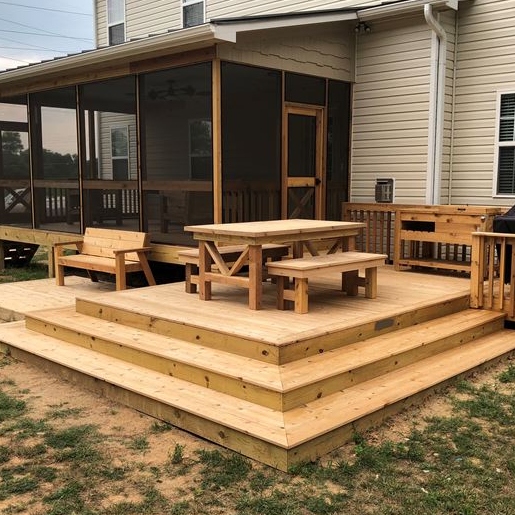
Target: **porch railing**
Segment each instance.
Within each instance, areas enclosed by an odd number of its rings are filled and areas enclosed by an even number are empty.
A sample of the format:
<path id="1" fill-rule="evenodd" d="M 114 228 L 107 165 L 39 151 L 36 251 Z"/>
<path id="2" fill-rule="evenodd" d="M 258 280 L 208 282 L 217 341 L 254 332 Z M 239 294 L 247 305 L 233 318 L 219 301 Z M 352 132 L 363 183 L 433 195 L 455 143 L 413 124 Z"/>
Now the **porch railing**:
<path id="1" fill-rule="evenodd" d="M 471 307 L 489 309 L 506 313 L 508 320 L 515 321 L 515 234 L 484 232 L 477 232 L 472 234 L 471 296 L 470 303 Z"/>
<path id="2" fill-rule="evenodd" d="M 388 254 L 388 262 L 392 263 L 394 258 L 395 232 L 395 216 L 399 211 L 407 209 L 420 207 L 419 205 L 403 204 L 352 203 L 342 203 L 342 219 L 346 221 L 351 221 L 362 222 L 366 224 L 365 230 L 361 232 L 356 241 L 357 249 L 362 251 L 375 253 Z"/>

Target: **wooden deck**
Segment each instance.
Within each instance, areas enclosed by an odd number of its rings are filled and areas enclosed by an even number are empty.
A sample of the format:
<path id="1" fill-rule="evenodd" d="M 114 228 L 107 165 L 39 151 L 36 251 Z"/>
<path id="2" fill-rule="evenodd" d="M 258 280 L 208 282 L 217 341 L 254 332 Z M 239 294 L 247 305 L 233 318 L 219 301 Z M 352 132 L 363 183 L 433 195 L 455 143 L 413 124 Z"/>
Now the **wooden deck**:
<path id="1" fill-rule="evenodd" d="M 313 459 L 343 444 L 355 431 L 364 429 L 423 397 L 442 384 L 515 350 L 514 333 L 503 328 L 503 314 L 469 308 L 469 279 L 396 271 L 390 266 L 378 269 L 378 298 L 348 297 L 339 290 L 337 277 L 325 277 L 310 284 L 310 312 L 302 315 L 275 309 L 275 286 L 265 284 L 262 310 L 254 311 L 247 309 L 247 290 L 221 285 L 214 287 L 212 301 L 201 301 L 196 294 L 184 293 L 184 282 L 113 292 L 84 292 L 82 284 L 57 287 L 47 283 L 40 291 L 32 285 L 30 310 L 24 304 L 27 294 L 21 286 L 18 319 L 25 315 L 26 320 L 0 326 L 0 347 L 19 359 L 31 361 L 133 407 L 282 470 L 297 462 Z M 16 290 L 0 284 L 0 309 L 14 309 Z M 32 311 L 41 297 L 41 311 Z M 55 294 L 55 306 L 48 300 Z"/>

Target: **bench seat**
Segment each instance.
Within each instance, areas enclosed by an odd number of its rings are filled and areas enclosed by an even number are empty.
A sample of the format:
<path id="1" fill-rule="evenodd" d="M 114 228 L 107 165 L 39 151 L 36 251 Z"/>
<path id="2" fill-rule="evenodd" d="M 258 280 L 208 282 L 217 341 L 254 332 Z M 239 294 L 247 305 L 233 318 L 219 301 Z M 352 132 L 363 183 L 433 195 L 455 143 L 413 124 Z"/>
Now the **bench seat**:
<path id="1" fill-rule="evenodd" d="M 375 298 L 377 294 L 377 267 L 383 265 L 388 255 L 349 251 L 330 254 L 305 257 L 267 263 L 268 272 L 270 276 L 277 277 L 277 297 L 278 309 L 285 309 L 286 301 L 293 301 L 295 313 L 308 313 L 308 279 L 326 275 L 331 272 L 338 272 L 342 274 L 342 290 L 349 295 L 357 295 L 358 287 L 361 286 L 365 288 L 365 297 L 370 298 Z M 289 278 L 294 278 L 294 290 L 289 290 Z M 359 277 L 359 269 L 365 269 L 365 277 Z"/>
<path id="2" fill-rule="evenodd" d="M 199 249 L 197 248 L 179 251 L 178 255 L 180 260 L 185 264 L 185 290 L 189 293 L 195 293 L 197 290 L 198 279 Z M 279 260 L 283 257 L 288 255 L 290 249 L 288 245 L 276 244 L 264 244 L 262 248 L 263 262 L 269 260 L 274 261 Z M 228 245 L 217 248 L 226 263 L 230 263 L 235 262 L 246 248 L 246 245 Z"/>
<path id="3" fill-rule="evenodd" d="M 148 233 L 98 228 L 86 228 L 83 240 L 58 243 L 54 245 L 54 258 L 56 269 L 56 283 L 60 286 L 64 286 L 64 267 L 72 267 L 87 270 L 92 281 L 97 282 L 96 272 L 110 273 L 116 275 L 116 290 L 122 290 L 126 288 L 126 274 L 132 272 L 143 271 L 149 285 L 156 285 L 155 280 L 149 266 L 146 254 L 151 250 L 148 244 Z M 75 246 L 79 253 L 71 255 L 64 255 L 64 248 Z"/>

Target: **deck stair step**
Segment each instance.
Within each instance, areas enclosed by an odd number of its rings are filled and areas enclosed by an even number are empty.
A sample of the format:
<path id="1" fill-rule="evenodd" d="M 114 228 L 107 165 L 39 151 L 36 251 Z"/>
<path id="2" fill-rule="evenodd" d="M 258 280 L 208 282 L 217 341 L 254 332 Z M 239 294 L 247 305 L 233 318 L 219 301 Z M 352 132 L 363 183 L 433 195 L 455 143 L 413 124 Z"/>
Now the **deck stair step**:
<path id="1" fill-rule="evenodd" d="M 285 326 L 281 311 L 256 313 L 249 325 L 246 314 L 236 321 L 233 314 L 217 311 L 215 317 L 210 310 L 200 310 L 187 305 L 176 319 L 174 312 L 158 295 L 143 291 L 126 290 L 115 296 L 100 296 L 96 298 L 76 298 L 76 310 L 83 314 L 164 335 L 176 337 L 233 353 L 275 364 L 284 364 L 340 347 L 345 343 L 350 343 L 418 324 L 446 314 L 461 312 L 469 307 L 469 294 L 451 295 L 436 300 L 430 305 L 406 307 L 402 312 L 394 308 L 390 314 L 387 310 L 375 319 L 363 315 L 344 326 L 337 320 L 326 325 L 322 336 L 319 331 L 303 330 L 300 320 L 294 342 L 291 335 L 291 324 Z M 270 331 L 277 317 L 277 325 L 274 331 Z"/>
<path id="2" fill-rule="evenodd" d="M 367 425 L 397 411 L 412 399 L 424 394 L 450 379 L 513 351 L 515 344 L 512 331 L 502 329 L 392 371 L 283 412 L 263 406 L 131 363 L 30 330 L 20 321 L 2 326 L 2 340 L 13 356 L 57 371 L 128 405 L 252 457 L 259 455 L 261 461 L 284 470 L 296 462 L 317 456 L 334 448 L 334 439 L 342 440 L 349 437 L 362 423 Z"/>
<path id="3" fill-rule="evenodd" d="M 449 315 L 390 333 L 278 366 L 193 343 L 77 313 L 73 308 L 33 312 L 26 317 L 26 328 L 78 345 L 181 379 L 274 409 L 285 411 L 388 372 L 395 370 L 419 360 L 501 329 L 503 324 L 503 315 L 495 312 L 471 310 Z"/>

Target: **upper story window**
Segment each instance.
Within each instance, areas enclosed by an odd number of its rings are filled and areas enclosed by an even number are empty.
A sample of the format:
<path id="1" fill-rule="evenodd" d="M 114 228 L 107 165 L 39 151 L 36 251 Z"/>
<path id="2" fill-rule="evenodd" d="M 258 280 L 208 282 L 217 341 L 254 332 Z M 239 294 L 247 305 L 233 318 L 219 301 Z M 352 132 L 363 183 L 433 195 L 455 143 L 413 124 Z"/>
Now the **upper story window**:
<path id="1" fill-rule="evenodd" d="M 500 94 L 498 101 L 498 120 L 496 144 L 496 161 L 497 184 L 496 193 L 499 195 L 515 195 L 515 93 Z"/>
<path id="2" fill-rule="evenodd" d="M 182 9 L 183 27 L 186 28 L 202 24 L 204 23 L 205 2 L 197 0 L 182 0 Z"/>
<path id="3" fill-rule="evenodd" d="M 107 11 L 108 33 L 108 39 L 109 45 L 116 45 L 125 42 L 125 0 L 107 0 Z"/>

